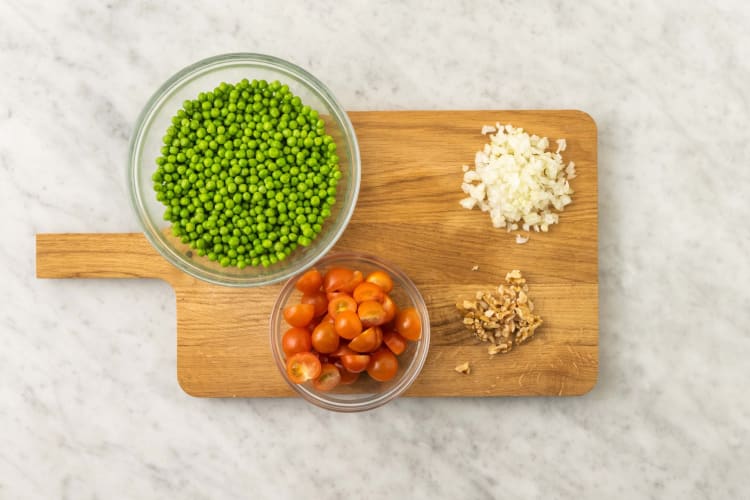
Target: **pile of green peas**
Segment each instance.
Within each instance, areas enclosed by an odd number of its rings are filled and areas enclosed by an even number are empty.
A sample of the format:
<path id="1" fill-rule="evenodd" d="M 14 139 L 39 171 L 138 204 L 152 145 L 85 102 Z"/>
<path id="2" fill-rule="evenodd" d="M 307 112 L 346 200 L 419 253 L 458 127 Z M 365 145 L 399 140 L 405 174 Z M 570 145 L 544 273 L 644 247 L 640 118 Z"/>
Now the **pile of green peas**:
<path id="1" fill-rule="evenodd" d="M 196 99 L 185 101 L 166 132 L 155 172 L 152 177 L 156 198 L 166 206 L 163 218 L 172 223 L 172 233 L 197 253 L 226 267 L 269 266 L 286 258 L 299 245 L 308 246 L 318 234 L 336 201 L 337 184 L 342 175 L 334 141 L 325 131 L 325 124 L 316 111 L 307 106 L 284 85 L 277 81 L 243 80 L 236 84 L 222 83 L 212 91 L 200 93 Z"/>

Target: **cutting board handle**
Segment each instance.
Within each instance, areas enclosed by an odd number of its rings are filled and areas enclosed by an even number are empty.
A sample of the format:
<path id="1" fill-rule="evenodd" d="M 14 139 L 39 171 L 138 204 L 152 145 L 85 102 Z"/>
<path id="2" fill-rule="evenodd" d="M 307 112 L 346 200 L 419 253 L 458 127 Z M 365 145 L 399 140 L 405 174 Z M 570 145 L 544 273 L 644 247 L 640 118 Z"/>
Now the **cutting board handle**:
<path id="1" fill-rule="evenodd" d="M 36 234 L 36 278 L 160 278 L 172 283 L 176 277 L 185 274 L 181 273 L 158 254 L 141 233 L 106 234 Z"/>

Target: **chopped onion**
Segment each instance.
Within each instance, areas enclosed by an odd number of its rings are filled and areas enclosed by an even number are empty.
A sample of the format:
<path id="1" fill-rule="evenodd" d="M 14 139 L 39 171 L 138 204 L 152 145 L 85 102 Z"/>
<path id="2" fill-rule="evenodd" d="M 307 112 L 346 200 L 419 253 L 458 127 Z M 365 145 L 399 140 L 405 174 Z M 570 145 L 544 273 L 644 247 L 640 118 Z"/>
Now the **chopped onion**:
<path id="1" fill-rule="evenodd" d="M 477 206 L 483 211 L 489 213 L 493 226 L 499 228 L 506 227 L 508 231 L 515 231 L 522 227 L 524 231 L 547 232 L 550 225 L 558 223 L 559 217 L 553 210 L 560 212 L 570 203 L 573 192 L 567 180 L 575 178 L 575 166 L 572 161 L 565 168 L 560 153 L 568 147 L 565 139 L 558 139 L 556 153 L 548 152 L 549 142 L 547 138 L 528 134 L 521 128 L 515 128 L 511 125 L 502 126 L 498 123 L 496 127 L 484 126 L 481 133 L 490 133 L 490 143 L 476 154 L 474 169 L 464 168 L 462 191 L 468 196 L 460 201 L 462 207 L 472 209 Z M 524 244 L 529 238 L 518 235 L 516 241 Z"/>

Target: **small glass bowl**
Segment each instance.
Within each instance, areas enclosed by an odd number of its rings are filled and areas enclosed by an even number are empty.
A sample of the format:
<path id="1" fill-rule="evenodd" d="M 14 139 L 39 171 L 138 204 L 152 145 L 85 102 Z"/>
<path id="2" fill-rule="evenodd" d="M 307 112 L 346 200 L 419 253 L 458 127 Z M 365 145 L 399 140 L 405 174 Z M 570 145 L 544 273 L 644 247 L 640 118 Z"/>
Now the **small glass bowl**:
<path id="1" fill-rule="evenodd" d="M 359 191 L 361 171 L 359 148 L 354 130 L 345 111 L 324 84 L 302 68 L 280 59 L 265 55 L 245 53 L 237 53 L 215 56 L 198 62 L 181 70 L 160 87 L 148 102 L 140 115 L 130 144 L 129 165 L 129 180 L 131 200 L 147 238 L 160 254 L 176 267 L 194 277 L 214 284 L 239 287 L 261 286 L 282 281 L 304 270 L 330 250 L 344 231 L 354 210 Z M 337 188 L 336 202 L 331 209 L 331 215 L 325 222 L 321 231 L 309 246 L 296 248 L 287 258 L 266 268 L 249 266 L 242 270 L 232 267 L 223 267 L 205 257 L 200 257 L 170 232 L 170 223 L 162 219 L 165 208 L 156 198 L 151 177 L 156 168 L 155 160 L 159 156 L 163 137 L 171 123 L 171 119 L 186 99 L 195 99 L 200 92 L 211 91 L 222 82 L 237 83 L 244 78 L 283 82 L 306 104 L 317 111 L 326 124 L 326 133 L 332 136 L 336 144 L 342 175 Z"/>
<path id="2" fill-rule="evenodd" d="M 428 354 L 430 341 L 430 323 L 426 304 L 414 283 L 402 272 L 394 266 L 377 257 L 368 254 L 351 252 L 332 254 L 315 263 L 314 267 L 323 273 L 333 267 L 344 267 L 360 270 L 365 276 L 371 272 L 378 269 L 385 271 L 393 278 L 394 289 L 389 294 L 400 308 L 412 306 L 418 311 L 422 325 L 422 335 L 420 341 L 408 342 L 407 349 L 398 357 L 399 368 L 395 377 L 387 382 L 378 382 L 372 379 L 364 372 L 353 385 L 341 385 L 328 392 L 317 391 L 310 382 L 297 384 L 289 380 L 286 371 L 285 355 L 282 348 L 282 337 L 289 327 L 283 319 L 283 309 L 288 305 L 299 303 L 302 294 L 294 287 L 298 276 L 292 277 L 281 290 L 270 317 L 270 340 L 273 357 L 282 376 L 292 388 L 305 399 L 316 406 L 330 410 L 344 412 L 355 412 L 373 409 L 383 405 L 397 397 L 409 388 L 419 375 Z"/>

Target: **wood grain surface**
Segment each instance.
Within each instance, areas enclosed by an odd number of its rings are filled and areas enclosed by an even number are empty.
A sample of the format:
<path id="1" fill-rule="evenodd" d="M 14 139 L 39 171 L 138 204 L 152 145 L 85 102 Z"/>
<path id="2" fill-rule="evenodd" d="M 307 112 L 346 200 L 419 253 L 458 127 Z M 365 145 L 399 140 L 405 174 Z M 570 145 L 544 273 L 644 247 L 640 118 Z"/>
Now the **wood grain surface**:
<path id="1" fill-rule="evenodd" d="M 583 111 L 557 111 L 406 111 L 349 113 L 357 133 L 362 157 L 362 184 L 356 210 L 336 250 L 361 250 L 385 257 L 409 275 L 423 294 L 431 317 L 432 337 L 428 359 L 419 377 L 406 396 L 581 395 L 596 384 L 598 367 L 597 137 L 595 122 Z M 184 274 L 163 259 L 141 234 L 37 234 L 37 277 L 42 278 L 163 278 L 175 288 L 177 307 L 177 372 L 179 384 L 190 395 L 208 397 L 274 397 L 295 395 L 279 375 L 272 359 L 268 337 L 268 316 L 281 285 L 242 289 L 214 286 Z M 463 164 L 472 164 L 474 155 L 488 140 L 478 132 L 484 124 L 511 123 L 538 135 L 568 140 L 564 161 L 575 160 L 578 177 L 570 182 L 575 191 L 573 202 L 547 234 L 533 234 L 528 243 L 519 246 L 507 232 L 492 228 L 488 215 L 477 210 L 467 211 L 458 205 Z M 505 355 L 488 356 L 486 347 L 465 330 L 455 304 L 459 298 L 497 286 L 511 269 L 521 269 L 529 282 L 530 294 L 544 323 L 533 340 Z M 473 368 L 470 375 L 457 374 L 453 367 L 468 360 Z"/>

